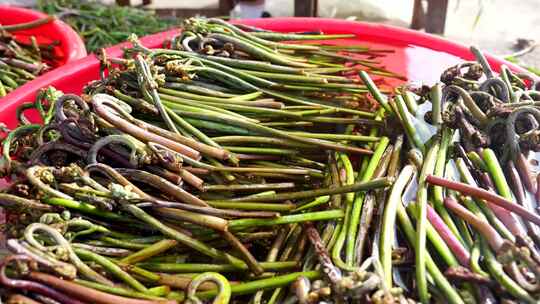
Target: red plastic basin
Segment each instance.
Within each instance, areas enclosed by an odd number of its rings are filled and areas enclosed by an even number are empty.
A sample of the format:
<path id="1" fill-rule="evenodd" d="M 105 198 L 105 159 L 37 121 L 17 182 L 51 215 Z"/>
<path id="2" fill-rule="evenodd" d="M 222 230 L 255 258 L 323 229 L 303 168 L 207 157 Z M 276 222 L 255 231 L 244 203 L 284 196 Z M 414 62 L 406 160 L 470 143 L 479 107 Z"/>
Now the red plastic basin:
<path id="1" fill-rule="evenodd" d="M 55 48 L 55 52 L 59 59 L 57 65 L 63 65 L 87 56 L 86 50 L 83 41 L 75 31 L 67 24 L 59 20 L 56 20 L 35 28 L 13 32 L 18 40 L 28 41 L 31 36 L 35 36 L 39 43 L 50 43 L 54 41 L 58 41 L 61 43 Z M 19 7 L 0 5 L 0 24 L 7 25 L 23 23 L 46 17 L 47 15 L 43 13 Z"/>
<path id="2" fill-rule="evenodd" d="M 58 67 L 88 56 L 87 54 L 84 43 L 77 33 L 67 24 L 59 20 L 58 20 L 30 29 L 12 32 L 15 36 L 16 40 L 23 42 L 29 42 L 31 35 L 35 37 L 38 43 L 49 44 L 58 40 L 59 44 L 54 49 L 54 53 L 58 59 L 50 64 L 54 67 Z M 0 5 L 0 24 L 5 25 L 24 23 L 47 17 L 47 15 L 43 13 L 19 7 Z M 16 95 L 12 92 L 5 97 L 0 99 L 2 103 L 13 99 L 9 96 Z M 48 73 L 41 76 L 46 77 Z"/>
<path id="3" fill-rule="evenodd" d="M 427 84 L 432 84 L 439 80 L 440 74 L 448 67 L 464 60 L 472 60 L 474 57 L 467 47 L 445 39 L 415 31 L 385 25 L 332 19 L 304 18 L 276 18 L 268 19 L 237 20 L 236 22 L 278 31 L 306 31 L 321 30 L 326 34 L 348 33 L 355 34 L 357 38 L 336 40 L 335 44 L 357 44 L 364 45 L 379 49 L 391 49 L 395 51 L 382 59 L 386 68 L 407 77 L 409 81 Z M 99 63 L 95 56 L 92 55 L 54 70 L 39 78 L 22 86 L 6 97 L 0 105 L 0 121 L 13 128 L 16 124 L 15 112 L 17 106 L 23 102 L 33 100 L 37 91 L 41 88 L 51 85 L 67 93 L 80 93 L 85 84 L 92 80 L 98 79 Z M 160 47 L 163 41 L 173 36 L 178 32 L 173 30 L 145 37 L 141 40 L 144 45 L 150 48 Z M 505 64 L 515 71 L 525 72 L 522 68 L 490 55 L 485 55 L 494 70 L 498 71 L 501 65 Z M 107 54 L 111 57 L 116 57 L 122 54 L 121 48 L 127 44 L 123 44 L 107 49 Z"/>

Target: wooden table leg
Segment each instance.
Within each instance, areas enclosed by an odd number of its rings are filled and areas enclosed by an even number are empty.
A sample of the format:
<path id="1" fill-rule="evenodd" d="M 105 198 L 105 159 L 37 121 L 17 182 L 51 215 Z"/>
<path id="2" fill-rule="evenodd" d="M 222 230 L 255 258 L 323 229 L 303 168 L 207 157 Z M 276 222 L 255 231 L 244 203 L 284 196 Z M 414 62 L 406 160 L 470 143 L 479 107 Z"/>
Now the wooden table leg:
<path id="1" fill-rule="evenodd" d="M 448 6 L 448 0 L 428 0 L 428 6 L 427 13 L 425 22 L 426 22 L 425 28 L 426 32 L 431 33 L 440 34 L 444 34 L 445 24 Z"/>
<path id="2" fill-rule="evenodd" d="M 422 29 L 425 27 L 425 12 L 423 4 L 423 0 L 416 0 L 414 1 L 413 14 L 412 19 L 410 27 L 413 29 L 417 30 Z"/>
<path id="3" fill-rule="evenodd" d="M 314 17 L 318 16 L 318 0 L 295 0 L 294 5 L 294 16 L 297 17 Z"/>
<path id="4" fill-rule="evenodd" d="M 117 5 L 122 6 L 130 6 L 130 0 L 117 0 L 115 1 Z"/>
<path id="5" fill-rule="evenodd" d="M 230 13 L 230 12 L 234 7 L 234 1 L 232 0 L 219 0 L 219 7 L 220 15 L 224 16 L 228 16 Z"/>

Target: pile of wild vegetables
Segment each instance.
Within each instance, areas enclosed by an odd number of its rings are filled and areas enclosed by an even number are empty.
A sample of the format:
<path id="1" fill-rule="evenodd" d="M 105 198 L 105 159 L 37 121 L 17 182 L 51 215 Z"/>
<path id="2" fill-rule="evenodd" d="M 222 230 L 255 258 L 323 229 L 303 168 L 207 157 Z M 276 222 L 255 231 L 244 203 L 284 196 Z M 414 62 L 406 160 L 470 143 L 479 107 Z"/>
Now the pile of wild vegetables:
<path id="1" fill-rule="evenodd" d="M 22 41 L 15 36 L 17 31 L 38 27 L 54 20 L 54 17 L 46 17 L 31 22 L 18 24 L 0 26 L 0 98 L 4 96 L 21 85 L 35 78 L 39 75 L 47 71 L 52 64 L 53 67 L 59 58 L 54 51 L 55 43 L 47 44 L 39 43 L 35 37 L 31 36 L 28 42 Z"/>
<path id="2" fill-rule="evenodd" d="M 539 216 L 537 212 L 540 179 L 529 159 L 539 148 L 540 100 L 535 81 L 504 68 L 497 77 L 477 50 L 478 62 L 465 62 L 442 73 L 441 83 L 429 88 L 399 88 L 391 93 L 379 89 L 370 76 L 400 77 L 380 66 L 380 56 L 392 56 L 388 50 L 332 45 L 331 39 L 347 39 L 351 35 L 326 35 L 316 32 L 283 34 L 240 25 L 235 26 L 218 19 L 186 19 L 183 32 L 163 49 L 145 49 L 134 36 L 124 59 L 109 59 L 102 53 L 102 78 L 88 85 L 82 96 L 61 93 L 51 88 L 43 91 L 34 102 L 20 106 L 19 125 L 4 138 L 0 170 L 12 182 L 0 194 L 0 203 L 10 210 L 7 246 L 13 254 L 4 259 L 0 273 L 5 298 L 15 303 L 197 303 L 415 303 L 455 303 L 538 302 L 540 292 Z M 32 124 L 25 115 L 27 109 L 37 109 L 44 124 Z M 293 40 L 306 43 L 282 43 Z"/>

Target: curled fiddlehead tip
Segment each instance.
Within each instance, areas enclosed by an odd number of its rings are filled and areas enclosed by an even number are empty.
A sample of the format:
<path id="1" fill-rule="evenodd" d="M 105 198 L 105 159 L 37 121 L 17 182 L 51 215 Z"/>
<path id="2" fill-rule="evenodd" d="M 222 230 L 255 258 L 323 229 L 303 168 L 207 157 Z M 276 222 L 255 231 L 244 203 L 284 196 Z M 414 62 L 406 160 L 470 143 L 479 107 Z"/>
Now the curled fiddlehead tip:
<path id="1" fill-rule="evenodd" d="M 133 140 L 129 137 L 125 135 L 111 135 L 101 138 L 95 142 L 88 152 L 87 159 L 88 164 L 94 164 L 98 162 L 97 157 L 100 149 L 110 144 L 122 144 L 128 146 L 130 150 L 129 159 L 130 164 L 134 166 L 139 166 L 140 159 L 145 157 L 140 157 L 136 154 L 139 150 Z"/>
<path id="2" fill-rule="evenodd" d="M 203 302 L 195 295 L 198 288 L 201 284 L 207 281 L 215 283 L 218 287 L 218 293 L 212 302 L 212 304 L 225 304 L 229 303 L 231 296 L 231 289 L 229 281 L 222 275 L 218 273 L 212 272 L 206 272 L 195 276 L 187 287 L 185 304 L 202 304 Z"/>
<path id="3" fill-rule="evenodd" d="M 7 266 L 12 262 L 16 262 L 16 265 L 23 266 L 18 268 L 22 275 L 28 275 L 29 270 L 35 270 L 37 267 L 36 263 L 33 259 L 26 255 L 17 254 L 19 255 L 13 255 L 5 257 L 0 263 L 1 267 L 0 272 L 0 284 L 10 288 L 23 290 L 27 292 L 31 292 L 51 298 L 61 303 L 72 304 L 81 304 L 83 303 L 58 291 L 42 283 L 39 283 L 32 280 L 14 279 L 7 276 L 6 271 Z M 25 262 L 25 264 L 21 264 L 21 262 Z"/>

